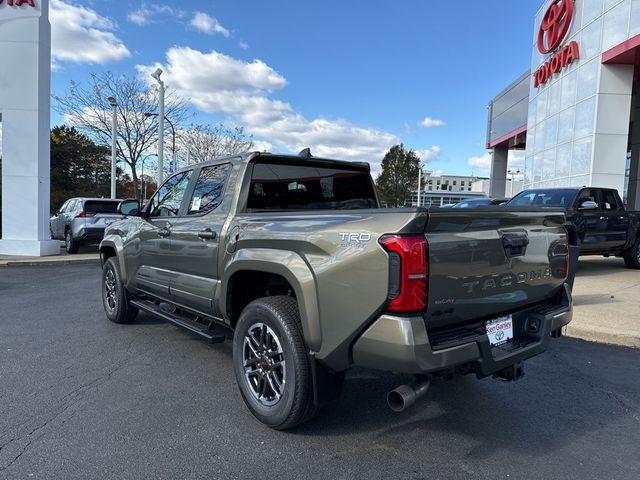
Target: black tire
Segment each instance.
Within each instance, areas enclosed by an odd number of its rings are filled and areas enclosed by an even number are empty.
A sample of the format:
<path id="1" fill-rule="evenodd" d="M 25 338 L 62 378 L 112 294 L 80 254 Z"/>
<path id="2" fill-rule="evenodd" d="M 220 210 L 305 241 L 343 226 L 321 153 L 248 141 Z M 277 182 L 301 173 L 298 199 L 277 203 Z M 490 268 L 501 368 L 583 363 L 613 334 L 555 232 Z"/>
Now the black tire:
<path id="1" fill-rule="evenodd" d="M 310 419 L 315 413 L 311 361 L 303 338 L 298 308 L 296 299 L 286 296 L 275 296 L 258 299 L 252 302 L 245 308 L 240 317 L 234 333 L 233 350 L 234 370 L 239 388 L 246 405 L 256 418 L 269 427 L 280 430 L 290 429 Z M 245 357 L 252 363 L 245 372 Z"/>
<path id="2" fill-rule="evenodd" d="M 74 254 L 78 252 L 79 247 L 79 243 L 73 239 L 73 236 L 70 228 L 65 233 L 65 248 L 68 254 Z"/>
<path id="3" fill-rule="evenodd" d="M 640 234 L 634 244 L 630 249 L 624 252 L 624 260 L 627 267 L 633 269 L 640 269 Z"/>
<path id="4" fill-rule="evenodd" d="M 104 264 L 102 278 L 102 297 L 104 309 L 107 317 L 111 322 L 122 324 L 132 322 L 138 314 L 139 310 L 130 304 L 130 296 L 124 286 L 116 257 L 110 257 Z"/>

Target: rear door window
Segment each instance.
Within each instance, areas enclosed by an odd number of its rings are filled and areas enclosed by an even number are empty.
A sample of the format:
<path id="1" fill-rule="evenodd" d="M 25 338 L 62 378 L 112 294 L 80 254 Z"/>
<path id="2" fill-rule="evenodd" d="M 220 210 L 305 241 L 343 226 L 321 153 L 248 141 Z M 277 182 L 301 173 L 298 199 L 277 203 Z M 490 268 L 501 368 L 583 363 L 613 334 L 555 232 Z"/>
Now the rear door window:
<path id="1" fill-rule="evenodd" d="M 231 167 L 230 163 L 229 164 L 217 165 L 202 168 L 193 192 L 189 205 L 187 215 L 197 215 L 209 213 L 213 211 L 222 203 L 224 188 Z"/>
<path id="2" fill-rule="evenodd" d="M 307 161 L 303 164 L 254 163 L 247 208 L 253 211 L 270 210 L 355 209 L 377 208 L 377 202 L 371 178 L 367 169 L 333 167 Z"/>

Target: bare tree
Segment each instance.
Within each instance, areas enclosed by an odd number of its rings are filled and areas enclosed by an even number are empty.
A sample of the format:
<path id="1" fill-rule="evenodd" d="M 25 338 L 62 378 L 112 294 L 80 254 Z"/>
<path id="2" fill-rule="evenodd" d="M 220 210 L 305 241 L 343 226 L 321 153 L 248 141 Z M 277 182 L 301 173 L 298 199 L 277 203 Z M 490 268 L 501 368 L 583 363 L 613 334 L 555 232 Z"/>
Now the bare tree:
<path id="1" fill-rule="evenodd" d="M 230 155 L 247 152 L 253 148 L 254 144 L 252 136 L 244 133 L 243 127 L 236 127 L 232 129 L 226 127 L 221 123 L 216 125 L 192 125 L 186 130 L 181 132 L 179 136 L 179 141 L 183 155 L 186 154 L 188 159 L 188 163 L 194 164 L 202 162 L 225 155 Z"/>
<path id="2" fill-rule="evenodd" d="M 65 122 L 78 128 L 99 144 L 111 146 L 112 136 L 112 109 L 108 97 L 115 97 L 118 105 L 117 110 L 118 129 L 117 134 L 117 151 L 118 159 L 125 162 L 130 168 L 134 185 L 138 185 L 137 164 L 146 152 L 157 147 L 158 129 L 158 116 L 147 117 L 145 113 L 152 113 L 157 110 L 159 93 L 155 87 L 151 87 L 138 78 L 106 72 L 91 75 L 87 86 L 72 82 L 64 97 L 54 96 L 56 110 L 64 116 Z M 185 119 L 188 113 L 187 101 L 171 89 L 167 89 L 165 100 L 165 114 L 177 128 Z"/>

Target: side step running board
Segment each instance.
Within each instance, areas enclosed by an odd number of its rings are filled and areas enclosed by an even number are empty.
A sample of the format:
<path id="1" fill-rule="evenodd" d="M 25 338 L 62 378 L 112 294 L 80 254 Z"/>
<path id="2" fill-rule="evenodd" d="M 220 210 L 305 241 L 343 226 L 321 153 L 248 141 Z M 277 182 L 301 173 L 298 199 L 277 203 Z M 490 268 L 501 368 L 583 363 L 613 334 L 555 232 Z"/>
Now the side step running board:
<path id="1" fill-rule="evenodd" d="M 158 304 L 147 300 L 133 299 L 130 304 L 137 308 L 160 318 L 205 339 L 211 343 L 223 343 L 226 339 L 225 335 L 210 328 L 200 328 L 199 323 L 185 319 L 178 315 L 162 309 Z"/>

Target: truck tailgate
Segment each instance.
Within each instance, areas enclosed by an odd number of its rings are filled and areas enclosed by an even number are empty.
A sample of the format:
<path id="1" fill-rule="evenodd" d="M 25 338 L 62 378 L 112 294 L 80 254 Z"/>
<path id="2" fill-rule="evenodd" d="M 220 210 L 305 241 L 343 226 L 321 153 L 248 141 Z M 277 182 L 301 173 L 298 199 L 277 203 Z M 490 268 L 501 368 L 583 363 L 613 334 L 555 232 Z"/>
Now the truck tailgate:
<path id="1" fill-rule="evenodd" d="M 543 302 L 558 293 L 565 281 L 568 258 L 567 236 L 563 226 L 565 219 L 563 211 L 528 211 L 521 208 L 487 207 L 467 210 L 431 209 L 425 235 L 428 241 L 429 263 L 428 308 L 425 314 L 427 328 L 449 327 L 498 317 Z"/>

